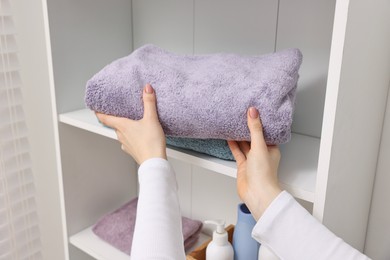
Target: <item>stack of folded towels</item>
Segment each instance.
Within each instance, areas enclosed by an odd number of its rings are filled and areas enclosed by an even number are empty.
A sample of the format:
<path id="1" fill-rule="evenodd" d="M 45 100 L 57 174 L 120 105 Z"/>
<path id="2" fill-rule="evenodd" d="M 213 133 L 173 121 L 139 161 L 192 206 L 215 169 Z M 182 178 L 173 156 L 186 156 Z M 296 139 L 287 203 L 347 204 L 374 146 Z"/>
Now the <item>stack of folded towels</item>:
<path id="1" fill-rule="evenodd" d="M 142 92 L 145 84 L 150 83 L 155 90 L 157 97 L 157 105 L 159 118 L 165 133 L 168 137 L 167 143 L 176 146 L 210 154 L 223 159 L 233 159 L 225 140 L 241 140 L 250 141 L 250 134 L 247 125 L 247 109 L 252 106 L 259 110 L 263 126 L 265 141 L 269 144 L 280 144 L 288 142 L 291 137 L 291 128 L 298 77 L 298 71 L 302 61 L 302 53 L 297 49 L 289 49 L 261 56 L 243 56 L 232 54 L 221 53 L 206 55 L 180 55 L 166 51 L 153 45 L 145 45 L 138 49 L 128 56 L 117 60 L 108 65 L 90 79 L 87 83 L 85 101 L 87 106 L 94 111 L 117 116 L 125 117 L 135 120 L 141 119 L 143 115 Z"/>
<path id="2" fill-rule="evenodd" d="M 111 213 L 104 216 L 97 222 L 93 228 L 93 232 L 100 238 L 119 250 L 129 255 L 131 254 L 131 248 L 135 226 L 137 207 L 138 198 L 135 198 Z M 182 217 L 182 227 L 184 242 L 184 246 L 186 251 L 195 244 L 199 237 L 202 226 L 202 222 L 184 217 Z"/>

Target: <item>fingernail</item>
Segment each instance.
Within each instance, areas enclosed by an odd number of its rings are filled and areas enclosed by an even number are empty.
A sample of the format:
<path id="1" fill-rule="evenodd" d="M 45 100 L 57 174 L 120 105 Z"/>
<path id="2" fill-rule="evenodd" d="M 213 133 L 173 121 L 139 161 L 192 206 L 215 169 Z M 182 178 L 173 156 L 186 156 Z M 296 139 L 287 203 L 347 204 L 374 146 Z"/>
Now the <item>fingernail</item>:
<path id="1" fill-rule="evenodd" d="M 251 118 L 256 119 L 259 115 L 259 114 L 256 108 L 254 107 L 250 107 L 249 110 L 249 114 Z"/>
<path id="2" fill-rule="evenodd" d="M 150 84 L 146 84 L 145 88 L 145 92 L 148 94 L 152 94 L 153 93 L 153 89 Z"/>

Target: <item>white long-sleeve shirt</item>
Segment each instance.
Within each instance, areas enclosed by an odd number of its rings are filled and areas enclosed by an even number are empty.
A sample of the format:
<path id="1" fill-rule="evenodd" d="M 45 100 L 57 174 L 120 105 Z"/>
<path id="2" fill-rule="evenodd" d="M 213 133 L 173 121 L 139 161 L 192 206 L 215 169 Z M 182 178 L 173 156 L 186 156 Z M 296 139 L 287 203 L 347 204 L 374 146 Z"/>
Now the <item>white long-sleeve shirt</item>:
<path id="1" fill-rule="evenodd" d="M 146 161 L 139 167 L 138 174 L 140 189 L 138 202 L 137 217 L 132 247 L 132 260 L 156 259 L 173 260 L 180 260 L 185 258 L 181 225 L 181 215 L 177 191 L 177 184 L 175 174 L 168 161 L 160 158 L 153 158 Z M 270 248 L 280 259 L 319 260 L 339 259 L 344 260 L 354 259 L 359 260 L 368 258 L 336 236 L 311 215 L 287 192 L 283 191 L 270 205 L 259 220 L 253 230 L 252 235 L 254 239 Z"/>
<path id="2" fill-rule="evenodd" d="M 131 253 L 131 260 L 144 260 L 148 259 L 159 260 L 178 260 L 185 259 L 182 230 L 181 214 L 178 197 L 178 189 L 175 174 L 168 161 L 161 158 L 152 158 L 142 163 L 138 169 L 139 191 L 136 220 Z"/>
<path id="3" fill-rule="evenodd" d="M 264 213 L 255 226 L 252 232 L 253 238 L 263 245 L 265 245 L 273 251 L 280 259 L 303 260 L 309 260 L 313 259 L 320 260 L 324 259 L 345 260 L 353 260 L 370 259 L 339 238 L 317 220 L 306 210 L 287 192 L 283 191 L 274 200 Z"/>

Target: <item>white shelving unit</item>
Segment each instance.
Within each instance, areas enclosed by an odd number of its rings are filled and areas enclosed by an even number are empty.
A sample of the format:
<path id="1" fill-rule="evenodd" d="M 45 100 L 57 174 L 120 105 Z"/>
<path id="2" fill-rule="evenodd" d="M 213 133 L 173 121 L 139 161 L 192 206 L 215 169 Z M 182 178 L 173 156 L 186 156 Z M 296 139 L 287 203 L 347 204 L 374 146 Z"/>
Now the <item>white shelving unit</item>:
<path id="1" fill-rule="evenodd" d="M 90 229 L 102 215 L 112 211 L 137 195 L 137 165 L 120 150 L 113 131 L 100 125 L 93 114 L 84 107 L 85 82 L 106 64 L 129 53 L 144 44 L 151 43 L 178 53 L 194 54 L 220 52 L 232 52 L 248 55 L 257 55 L 291 47 L 300 47 L 304 57 L 298 85 L 292 141 L 281 147 L 282 157 L 279 176 L 283 187 L 312 208 L 313 215 L 338 235 L 358 249 L 363 250 L 375 171 L 385 108 L 389 66 L 388 61 L 389 41 L 387 15 L 384 11 L 388 6 L 387 1 L 352 0 L 256 0 L 252 1 L 218 0 L 120 0 L 112 1 L 94 0 L 72 1 L 54 0 L 30 1 L 14 0 L 13 4 L 16 11 L 15 25 L 21 38 L 18 53 L 21 62 L 22 82 L 28 82 L 32 86 L 25 89 L 26 113 L 32 138 L 31 146 L 42 220 L 42 237 L 46 258 L 62 260 L 121 259 L 120 254 L 102 244 L 91 235 Z M 177 175 L 181 208 L 184 215 L 202 220 L 224 217 L 228 223 L 235 223 L 237 204 L 239 200 L 235 190 L 236 163 L 218 159 L 202 154 L 169 147 L 168 155 Z"/>
<path id="2" fill-rule="evenodd" d="M 314 202 L 317 168 L 320 139 L 297 134 L 293 134 L 292 139 L 289 143 L 281 146 L 282 159 L 280 164 L 279 177 L 282 186 L 297 198 L 310 202 Z M 210 156 L 192 151 L 185 150 L 173 147 L 169 147 L 167 150 L 168 157 L 183 161 L 194 165 L 208 169 L 221 174 L 235 178 L 237 169 L 235 161 L 229 161 L 220 159 Z M 59 115 L 59 121 L 66 124 L 113 139 L 117 139 L 115 131 L 100 124 L 97 119 L 93 111 L 85 109 L 75 111 Z M 300 151 L 298 154 L 296 151 Z"/>
<path id="3" fill-rule="evenodd" d="M 279 176 L 282 187 L 298 198 L 312 203 L 314 201 L 318 158 L 320 139 L 297 134 L 292 134 L 292 140 L 287 144 L 281 146 L 282 159 L 280 165 Z M 114 248 L 97 237 L 92 231 L 92 226 L 75 234 L 68 239 L 70 243 L 84 252 L 99 260 L 108 260 L 112 259 L 121 260 L 129 260 L 129 256 Z M 235 178 L 237 169 L 235 162 L 220 159 L 207 155 L 195 152 L 168 146 L 167 151 L 168 158 L 173 158 L 200 167 L 208 169 L 220 174 Z M 106 127 L 99 123 L 93 111 L 86 109 L 83 109 L 59 115 L 59 121 L 65 124 L 116 140 L 117 138 L 114 130 Z M 209 237 L 203 233 L 197 244 L 198 245 Z"/>

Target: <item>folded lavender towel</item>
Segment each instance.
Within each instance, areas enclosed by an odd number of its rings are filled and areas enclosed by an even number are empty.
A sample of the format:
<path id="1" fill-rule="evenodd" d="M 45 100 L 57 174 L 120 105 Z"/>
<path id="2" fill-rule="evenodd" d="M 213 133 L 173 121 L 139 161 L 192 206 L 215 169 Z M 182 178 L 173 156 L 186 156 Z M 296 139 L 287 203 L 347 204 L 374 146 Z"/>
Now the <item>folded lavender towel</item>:
<path id="1" fill-rule="evenodd" d="M 135 119 L 141 119 L 143 114 L 142 89 L 146 83 L 151 83 L 156 92 L 159 117 L 165 133 L 169 136 L 208 139 L 219 139 L 250 140 L 250 135 L 247 127 L 246 112 L 249 106 L 254 106 L 259 110 L 263 125 L 265 139 L 268 144 L 279 144 L 289 141 L 290 135 L 298 72 L 302 59 L 302 55 L 298 49 L 290 49 L 268 55 L 247 57 L 233 54 L 191 55 L 179 55 L 168 52 L 152 45 L 145 45 L 126 57 L 117 60 L 108 65 L 90 79 L 87 84 L 85 102 L 90 109 L 103 113 Z"/>
<path id="2" fill-rule="evenodd" d="M 121 251 L 129 255 L 131 254 L 131 247 L 135 225 L 137 206 L 138 198 L 135 198 L 122 206 L 113 212 L 102 217 L 95 225 L 92 230 L 100 238 Z M 186 250 L 192 246 L 198 240 L 202 226 L 202 222 L 184 217 L 182 217 L 182 226 L 184 242 L 184 246 Z"/>

